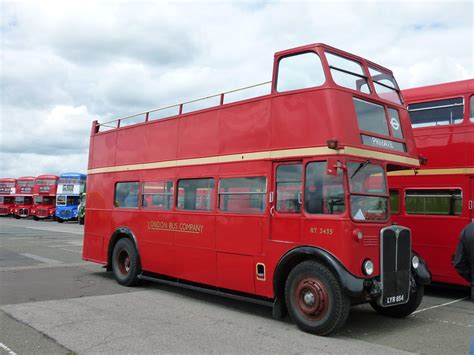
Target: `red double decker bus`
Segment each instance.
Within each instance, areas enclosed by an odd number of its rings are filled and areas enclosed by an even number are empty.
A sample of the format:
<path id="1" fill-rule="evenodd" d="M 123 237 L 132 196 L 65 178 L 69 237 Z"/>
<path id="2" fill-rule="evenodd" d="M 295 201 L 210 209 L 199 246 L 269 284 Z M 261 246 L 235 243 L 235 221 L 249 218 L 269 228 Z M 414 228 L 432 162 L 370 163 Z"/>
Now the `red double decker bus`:
<path id="1" fill-rule="evenodd" d="M 473 203 L 474 194 L 474 79 L 417 88 L 402 91 L 407 102 L 418 152 L 428 160 L 418 171 L 391 172 L 389 178 L 393 220 L 411 229 L 413 233 L 413 249 L 425 259 L 431 270 L 434 282 L 462 285 L 469 285 L 457 273 L 451 263 L 461 231 L 470 221 L 474 221 Z"/>
<path id="2" fill-rule="evenodd" d="M 12 215 L 14 211 L 14 203 L 15 197 L 14 197 L 16 189 L 16 179 L 12 178 L 0 178 L 0 216 L 5 216 Z"/>
<path id="3" fill-rule="evenodd" d="M 15 203 L 14 210 L 14 217 L 18 219 L 23 218 L 28 218 L 31 214 L 31 210 L 33 206 L 33 190 L 35 182 L 35 177 L 30 176 L 19 177 L 16 183 Z"/>
<path id="4" fill-rule="evenodd" d="M 46 219 L 50 218 L 54 219 L 55 217 L 56 193 L 58 182 L 59 177 L 55 175 L 41 175 L 36 177 L 35 184 L 33 190 L 34 207 L 30 210 L 34 220 Z"/>
<path id="5" fill-rule="evenodd" d="M 268 94 L 239 101 L 248 91 L 236 91 L 92 125 L 88 172 L 86 220 L 83 253 L 83 259 L 107 265 L 121 285 L 132 286 L 142 279 L 167 283 L 273 306 L 274 317 L 282 317 L 287 311 L 302 330 L 323 335 L 336 331 L 345 323 L 352 303 L 369 302 L 380 313 L 397 317 L 407 316 L 417 308 L 423 296 L 423 285 L 430 281 L 429 271 L 412 251 L 410 229 L 390 224 L 386 172 L 419 167 L 408 115 L 395 80 L 389 70 L 362 58 L 323 44 L 315 44 L 275 53 L 272 81 L 246 89 L 269 88 Z"/>

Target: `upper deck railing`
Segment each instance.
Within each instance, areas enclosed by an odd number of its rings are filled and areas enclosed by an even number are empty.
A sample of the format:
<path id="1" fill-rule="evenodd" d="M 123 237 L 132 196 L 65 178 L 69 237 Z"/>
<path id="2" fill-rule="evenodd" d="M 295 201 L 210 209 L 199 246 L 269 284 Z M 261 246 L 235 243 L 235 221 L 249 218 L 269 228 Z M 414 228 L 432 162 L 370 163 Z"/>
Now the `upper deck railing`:
<path id="1" fill-rule="evenodd" d="M 127 126 L 181 115 L 187 113 L 213 107 L 221 106 L 227 104 L 270 94 L 270 87 L 271 81 L 264 82 L 244 87 L 217 94 L 204 97 L 168 106 L 161 107 L 147 111 L 142 112 L 122 117 L 109 121 L 97 124 L 96 128 L 96 132 L 103 132 L 109 130 Z M 242 95 L 234 97 L 231 94 L 239 93 L 256 88 L 261 91 L 249 96 Z M 268 91 L 264 93 L 263 89 L 269 85 Z"/>

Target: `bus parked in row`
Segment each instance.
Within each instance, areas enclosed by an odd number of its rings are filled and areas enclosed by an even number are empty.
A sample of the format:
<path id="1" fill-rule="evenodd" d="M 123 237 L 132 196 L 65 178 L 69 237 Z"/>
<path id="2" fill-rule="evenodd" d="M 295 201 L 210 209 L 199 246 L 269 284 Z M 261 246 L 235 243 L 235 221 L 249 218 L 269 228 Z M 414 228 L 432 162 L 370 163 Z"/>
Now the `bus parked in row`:
<path id="1" fill-rule="evenodd" d="M 6 216 L 13 215 L 14 211 L 15 197 L 14 197 L 16 189 L 16 179 L 12 178 L 0 178 L 0 216 Z"/>
<path id="2" fill-rule="evenodd" d="M 56 194 L 57 188 L 58 176 L 54 175 L 41 175 L 36 178 L 34 187 L 33 192 L 34 206 L 31 211 L 31 215 L 33 216 L 33 219 L 37 221 L 41 219 L 49 219 L 47 218 L 55 219 L 55 214 Z"/>
<path id="3" fill-rule="evenodd" d="M 369 302 L 376 311 L 394 317 L 405 317 L 417 308 L 423 296 L 423 285 L 430 282 L 429 272 L 422 261 L 411 251 L 411 230 L 391 223 L 386 172 L 418 168 L 419 163 L 407 111 L 397 84 L 390 70 L 362 58 L 323 44 L 314 44 L 275 53 L 272 81 L 264 84 L 268 94 L 235 102 L 236 91 L 101 123 L 93 122 L 90 145 L 86 218 L 83 259 L 106 265 L 121 285 L 130 286 L 144 279 L 167 283 L 273 306 L 274 317 L 282 317 L 288 311 L 301 330 L 322 335 L 330 334 L 343 326 L 348 316 L 351 304 Z"/>
<path id="4" fill-rule="evenodd" d="M 56 199 L 56 212 L 55 210 L 56 220 L 60 223 L 66 221 L 78 219 L 78 206 L 80 202 L 80 195 L 85 192 L 86 182 L 87 175 L 80 173 L 72 173 L 64 173 L 59 176 Z"/>
<path id="5" fill-rule="evenodd" d="M 470 221 L 474 221 L 473 201 L 474 193 L 474 79 L 404 90 L 403 95 L 407 103 L 418 151 L 427 161 L 418 171 L 399 171 L 389 173 L 392 217 L 394 221 L 410 228 L 413 234 L 413 247 L 426 261 L 432 272 L 433 281 L 447 284 L 468 285 L 466 281 L 458 275 L 451 263 L 461 231 Z"/>
<path id="6" fill-rule="evenodd" d="M 33 190 L 35 182 L 35 177 L 30 176 L 19 177 L 16 183 L 15 200 L 15 204 L 13 214 L 16 219 L 25 218 L 29 217 L 31 214 L 31 210 L 33 206 Z"/>

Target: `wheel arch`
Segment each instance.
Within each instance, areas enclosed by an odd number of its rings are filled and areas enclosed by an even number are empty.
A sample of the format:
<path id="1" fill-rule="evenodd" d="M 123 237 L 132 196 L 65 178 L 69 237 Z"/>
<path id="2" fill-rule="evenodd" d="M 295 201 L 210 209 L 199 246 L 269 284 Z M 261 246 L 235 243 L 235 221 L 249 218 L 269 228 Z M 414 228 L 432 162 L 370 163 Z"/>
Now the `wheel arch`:
<path id="1" fill-rule="evenodd" d="M 112 270 L 112 260 L 113 250 L 117 242 L 121 239 L 126 238 L 131 240 L 135 247 L 137 251 L 138 257 L 138 265 L 141 266 L 140 257 L 140 253 L 138 244 L 137 239 L 134 233 L 127 227 L 118 227 L 113 233 L 110 239 L 108 244 L 107 255 L 107 270 L 110 271 Z"/>
<path id="2" fill-rule="evenodd" d="M 359 296 L 363 293 L 364 287 L 364 279 L 356 277 L 349 272 L 337 258 L 325 250 L 311 246 L 301 246 L 290 250 L 284 255 L 280 259 L 275 270 L 273 277 L 274 300 L 273 315 L 276 318 L 280 318 L 286 314 L 286 309 L 284 292 L 286 279 L 293 268 L 300 263 L 307 260 L 315 260 L 322 263 L 332 271 L 340 283 L 347 294 L 354 297 Z"/>

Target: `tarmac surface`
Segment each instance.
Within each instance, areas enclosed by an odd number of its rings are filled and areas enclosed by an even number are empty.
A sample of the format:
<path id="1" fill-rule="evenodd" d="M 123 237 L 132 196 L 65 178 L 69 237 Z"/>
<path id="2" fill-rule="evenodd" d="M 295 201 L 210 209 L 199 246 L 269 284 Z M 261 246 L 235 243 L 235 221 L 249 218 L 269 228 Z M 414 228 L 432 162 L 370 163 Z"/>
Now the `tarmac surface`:
<path id="1" fill-rule="evenodd" d="M 280 321 L 272 319 L 270 308 L 182 289 L 150 283 L 134 288 L 126 288 L 117 284 L 111 274 L 98 265 L 81 261 L 83 227 L 77 224 L 0 218 L 0 354 L 137 353 L 304 353 L 340 354 L 345 353 L 392 354 L 396 353 L 453 354 L 468 354 L 473 332 L 474 306 L 468 299 L 469 290 L 443 287 L 429 287 L 418 311 L 404 319 L 390 319 L 378 314 L 367 305 L 353 307 L 346 325 L 339 334 L 331 337 L 320 337 L 300 332 L 289 318 Z"/>

